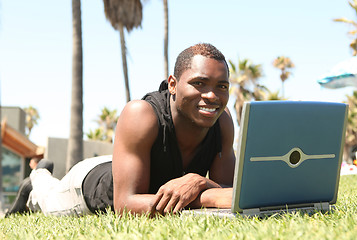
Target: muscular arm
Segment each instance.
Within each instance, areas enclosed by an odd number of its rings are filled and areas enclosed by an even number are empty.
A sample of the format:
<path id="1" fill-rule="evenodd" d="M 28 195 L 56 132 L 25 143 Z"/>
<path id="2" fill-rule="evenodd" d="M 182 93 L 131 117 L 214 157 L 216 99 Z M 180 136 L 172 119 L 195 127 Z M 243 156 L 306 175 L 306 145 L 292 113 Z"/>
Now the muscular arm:
<path id="1" fill-rule="evenodd" d="M 152 194 L 148 194 L 150 178 L 150 152 L 154 141 L 158 133 L 157 119 L 151 106 L 146 101 L 132 101 L 125 107 L 120 116 L 117 125 L 114 146 L 112 171 L 113 173 L 113 194 L 114 208 L 116 212 L 121 213 L 124 211 L 129 211 L 133 213 L 154 213 L 157 202 L 157 196 Z"/>

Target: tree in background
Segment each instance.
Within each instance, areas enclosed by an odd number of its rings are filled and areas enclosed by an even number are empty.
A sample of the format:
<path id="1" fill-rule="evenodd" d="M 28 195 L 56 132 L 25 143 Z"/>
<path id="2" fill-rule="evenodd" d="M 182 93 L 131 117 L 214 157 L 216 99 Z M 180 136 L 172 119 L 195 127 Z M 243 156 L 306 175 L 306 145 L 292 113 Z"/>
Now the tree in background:
<path id="1" fill-rule="evenodd" d="M 264 101 L 268 101 L 281 100 L 286 100 L 283 97 L 279 96 L 279 91 L 271 92 L 273 91 L 271 91 L 267 88 L 266 87 L 266 91 L 264 95 Z"/>
<path id="2" fill-rule="evenodd" d="M 91 129 L 90 128 L 89 133 L 86 133 L 86 135 L 89 140 L 98 141 L 106 141 L 103 139 L 105 139 L 103 131 L 101 128 L 98 128 L 93 130 Z"/>
<path id="3" fill-rule="evenodd" d="M 87 134 L 88 139 L 100 141 L 103 141 L 112 143 L 116 125 L 117 122 L 119 117 L 117 113 L 117 110 L 111 110 L 105 107 L 101 110 L 101 113 L 96 121 L 99 125 L 99 128 L 92 130 L 88 133 Z"/>
<path id="4" fill-rule="evenodd" d="M 266 86 L 259 84 L 259 80 L 263 75 L 263 70 L 261 64 L 254 64 L 248 59 L 239 60 L 237 67 L 232 61 L 229 61 L 230 67 L 230 80 L 231 84 L 230 93 L 234 93 L 236 99 L 235 103 L 235 107 L 237 118 L 238 126 L 241 122 L 241 117 L 244 101 L 262 101 L 281 100 L 285 99 L 279 95 L 279 91 L 271 92 Z"/>
<path id="5" fill-rule="evenodd" d="M 281 70 L 280 78 L 282 82 L 282 96 L 284 99 L 284 82 L 288 79 L 291 74 L 291 73 L 289 70 L 295 67 L 295 66 L 289 57 L 282 56 L 278 56 L 273 62 L 273 66 Z"/>
<path id="6" fill-rule="evenodd" d="M 354 91 L 352 95 L 351 96 L 347 96 L 347 102 L 349 106 L 349 108 L 347 120 L 346 133 L 344 151 L 344 155 L 347 161 L 350 161 L 350 157 L 351 149 L 356 146 L 357 146 L 357 91 Z"/>
<path id="7" fill-rule="evenodd" d="M 142 18 L 142 4 L 140 0 L 103 0 L 104 4 L 105 17 L 109 20 L 111 24 L 114 29 L 119 31 L 120 35 L 121 50 L 122 58 L 123 71 L 125 83 L 126 93 L 126 101 L 129 102 L 131 98 L 130 95 L 130 91 L 128 73 L 128 69 L 126 55 L 126 47 L 125 42 L 124 27 L 128 33 L 135 28 L 141 26 Z"/>
<path id="8" fill-rule="evenodd" d="M 168 47 L 168 37 L 169 27 L 168 23 L 169 19 L 168 14 L 168 0 L 163 0 L 164 12 L 164 50 L 164 65 L 165 75 L 165 79 L 168 79 L 169 73 Z"/>
<path id="9" fill-rule="evenodd" d="M 352 149 L 357 146 L 357 91 L 353 91 L 352 95 L 350 96 L 347 95 L 347 102 L 349 106 L 348 117 L 346 129 L 346 133 L 344 149 L 344 156 L 346 161 L 351 162 L 351 155 Z M 357 22 L 355 21 L 344 18 L 337 18 L 332 21 L 345 23 L 351 26 L 352 30 L 347 33 L 353 37 L 353 38 L 350 44 L 350 49 L 351 47 L 353 56 L 357 56 Z M 357 15 L 357 0 L 353 0 L 348 2 L 351 7 Z"/>
<path id="10" fill-rule="evenodd" d="M 239 126 L 241 122 L 241 115 L 244 101 L 263 100 L 263 92 L 267 89 L 263 86 L 258 84 L 258 80 L 263 76 L 263 72 L 261 64 L 254 64 L 248 59 L 238 60 L 238 64 L 237 68 L 233 62 L 229 60 L 230 68 L 230 81 L 232 85 L 230 91 L 232 93 L 236 96 L 235 107 L 238 122 Z"/>
<path id="11" fill-rule="evenodd" d="M 35 108 L 30 105 L 29 107 L 24 108 L 24 110 L 26 114 L 26 136 L 29 138 L 31 132 L 34 126 L 38 124 L 38 120 L 40 119 L 40 116 L 36 108 Z"/>
<path id="12" fill-rule="evenodd" d="M 342 22 L 350 25 L 353 29 L 347 33 L 353 37 L 352 43 L 351 41 L 350 46 L 350 47 L 353 51 L 353 56 L 356 56 L 357 54 L 357 22 L 355 21 L 344 18 L 333 19 L 337 22 Z M 352 0 L 354 1 L 350 1 L 349 4 L 357 14 L 357 0 Z"/>
<path id="13" fill-rule="evenodd" d="M 73 43 L 72 52 L 72 89 L 71 108 L 70 131 L 70 136 L 69 136 L 67 152 L 66 171 L 68 172 L 70 168 L 78 162 L 83 160 L 83 66 L 82 42 L 81 19 L 81 4 L 80 0 L 72 0 L 72 26 L 73 30 L 72 39 Z"/>

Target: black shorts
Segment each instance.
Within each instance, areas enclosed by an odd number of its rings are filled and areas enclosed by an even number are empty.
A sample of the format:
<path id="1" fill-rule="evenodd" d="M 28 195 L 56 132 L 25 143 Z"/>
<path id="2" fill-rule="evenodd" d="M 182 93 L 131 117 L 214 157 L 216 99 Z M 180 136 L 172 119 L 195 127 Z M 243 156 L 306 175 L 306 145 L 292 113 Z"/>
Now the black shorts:
<path id="1" fill-rule="evenodd" d="M 113 187 L 112 166 L 112 162 L 107 162 L 100 164 L 94 168 L 88 173 L 83 182 L 82 187 L 84 199 L 87 205 L 91 212 L 96 213 L 99 211 L 105 211 L 109 208 L 114 212 L 113 201 Z"/>

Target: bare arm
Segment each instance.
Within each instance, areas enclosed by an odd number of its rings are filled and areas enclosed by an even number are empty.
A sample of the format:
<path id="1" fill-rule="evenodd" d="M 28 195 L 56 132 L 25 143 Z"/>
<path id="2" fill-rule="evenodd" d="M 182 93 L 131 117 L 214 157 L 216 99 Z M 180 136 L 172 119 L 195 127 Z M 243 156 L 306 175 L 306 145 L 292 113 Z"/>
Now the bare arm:
<path id="1" fill-rule="evenodd" d="M 129 211 L 133 213 L 154 213 L 157 202 L 157 196 L 152 194 L 148 194 L 150 179 L 150 152 L 154 141 L 158 133 L 157 119 L 151 106 L 146 101 L 133 101 L 128 104 L 122 112 L 117 123 L 115 140 L 114 144 L 113 161 L 112 172 L 113 170 L 113 194 L 114 208 L 116 212 L 121 213 L 124 211 Z"/>
<path id="2" fill-rule="evenodd" d="M 199 196 L 203 192 L 208 189 L 213 189 L 222 188 L 218 184 L 207 178 L 194 173 L 190 173 L 178 178 L 174 179 L 168 182 L 161 187 L 156 195 L 160 198 L 156 208 L 158 212 L 162 213 L 166 213 L 171 212 L 176 213 L 188 205 L 191 205 L 194 201 L 198 208 L 202 206 L 196 201 Z"/>
<path id="3" fill-rule="evenodd" d="M 202 192 L 189 206 L 191 208 L 199 208 L 203 207 L 212 208 L 210 207 L 217 208 L 231 208 L 232 200 L 232 188 L 211 188 Z"/>

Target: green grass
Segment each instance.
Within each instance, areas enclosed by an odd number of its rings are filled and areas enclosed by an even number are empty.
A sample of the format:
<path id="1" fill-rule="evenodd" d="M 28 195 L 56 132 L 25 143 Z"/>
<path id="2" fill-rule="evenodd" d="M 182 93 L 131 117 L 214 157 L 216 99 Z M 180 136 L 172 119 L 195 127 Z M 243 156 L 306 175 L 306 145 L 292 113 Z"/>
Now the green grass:
<path id="1" fill-rule="evenodd" d="M 49 217 L 39 213 L 28 215 L 16 215 L 9 218 L 0 219 L 0 239 L 357 239 L 357 175 L 341 177 L 338 199 L 335 212 L 327 214 L 318 212 L 310 216 L 298 213 L 275 216 L 263 219 L 238 217 L 234 219 L 228 219 L 209 216 L 202 217 L 184 216 L 171 216 L 159 217 L 151 219 L 145 216 L 136 216 L 128 215 L 120 217 L 110 213 L 97 216 L 71 217 Z"/>

